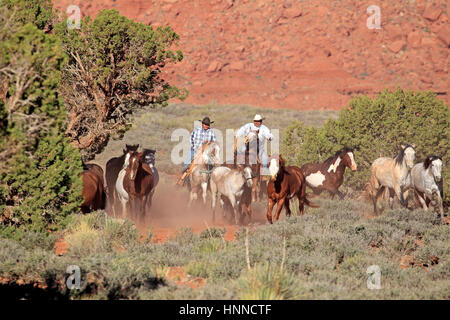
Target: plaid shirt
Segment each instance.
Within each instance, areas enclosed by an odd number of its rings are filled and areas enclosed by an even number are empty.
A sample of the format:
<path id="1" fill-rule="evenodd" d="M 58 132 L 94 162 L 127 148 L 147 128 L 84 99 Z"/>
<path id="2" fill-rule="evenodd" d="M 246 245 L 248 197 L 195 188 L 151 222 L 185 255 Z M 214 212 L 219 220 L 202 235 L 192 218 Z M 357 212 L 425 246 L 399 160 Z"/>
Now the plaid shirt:
<path id="1" fill-rule="evenodd" d="M 193 130 L 193 131 L 190 138 L 191 146 L 191 148 L 195 151 L 205 143 L 210 142 L 216 142 L 216 137 L 214 132 L 213 129 L 203 130 L 203 128 L 202 127 L 198 127 Z"/>

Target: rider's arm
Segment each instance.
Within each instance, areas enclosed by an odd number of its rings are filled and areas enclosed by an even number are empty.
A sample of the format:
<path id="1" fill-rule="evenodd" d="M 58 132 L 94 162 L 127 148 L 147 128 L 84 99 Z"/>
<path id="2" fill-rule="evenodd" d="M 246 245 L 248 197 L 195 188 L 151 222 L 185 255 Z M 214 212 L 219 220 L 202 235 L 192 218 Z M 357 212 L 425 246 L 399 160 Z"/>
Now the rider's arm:
<path id="1" fill-rule="evenodd" d="M 266 139 L 268 139 L 270 142 L 274 137 L 272 133 L 271 133 L 269 128 L 265 127 L 264 128 L 263 133 Z"/>
<path id="2" fill-rule="evenodd" d="M 210 141 L 212 142 L 216 142 L 217 139 L 216 138 L 215 133 L 213 129 L 209 129 L 211 130 L 211 134 Z"/>
<path id="3" fill-rule="evenodd" d="M 235 135 L 237 137 L 242 137 L 246 136 L 250 124 L 245 124 L 247 125 L 243 125 L 241 128 L 240 127 L 237 131 Z"/>
<path id="4" fill-rule="evenodd" d="M 195 128 L 192 132 L 190 137 L 191 149 L 195 148 L 194 147 L 196 133 L 196 129 Z"/>

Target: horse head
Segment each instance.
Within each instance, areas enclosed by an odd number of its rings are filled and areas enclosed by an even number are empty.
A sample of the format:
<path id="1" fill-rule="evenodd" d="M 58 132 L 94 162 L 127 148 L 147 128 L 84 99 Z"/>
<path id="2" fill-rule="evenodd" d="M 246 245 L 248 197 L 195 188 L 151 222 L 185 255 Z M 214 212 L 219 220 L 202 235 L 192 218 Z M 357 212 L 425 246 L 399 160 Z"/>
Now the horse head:
<path id="1" fill-rule="evenodd" d="M 252 143 L 254 141 L 258 138 L 259 130 L 250 130 L 245 139 L 245 142 L 248 143 Z"/>
<path id="2" fill-rule="evenodd" d="M 281 154 L 277 157 L 272 157 L 270 158 L 269 171 L 271 178 L 271 180 L 275 180 L 280 172 L 282 171 L 285 165 L 285 161 L 282 156 Z"/>
<path id="3" fill-rule="evenodd" d="M 254 176 L 252 169 L 248 166 L 246 166 L 243 170 L 243 174 L 246 181 L 248 187 L 251 188 L 253 184 L 253 180 L 252 180 Z"/>
<path id="4" fill-rule="evenodd" d="M 218 144 L 214 142 L 208 142 L 202 146 L 202 154 L 201 158 L 203 164 L 212 165 L 216 165 L 220 164 L 220 148 Z"/>
<path id="5" fill-rule="evenodd" d="M 342 149 L 343 153 L 342 159 L 343 159 L 344 164 L 348 167 L 353 171 L 356 171 L 357 169 L 357 165 L 354 159 L 354 156 L 353 149 L 351 149 L 346 147 Z"/>
<path id="6" fill-rule="evenodd" d="M 129 154 L 128 165 L 129 177 L 131 181 L 134 181 L 137 175 L 139 169 L 144 161 L 144 156 L 143 152 L 138 153 L 137 151 L 132 151 L 127 154 L 127 157 Z"/>
<path id="7" fill-rule="evenodd" d="M 155 156 L 156 150 L 150 149 L 148 149 L 144 148 L 142 152 L 143 152 L 144 158 L 146 163 L 150 166 L 154 166 L 155 164 Z"/>
<path id="8" fill-rule="evenodd" d="M 137 151 L 139 147 L 139 144 L 134 145 L 130 145 L 126 144 L 125 147 L 125 149 L 123 149 L 123 154 L 125 154 L 130 151 Z"/>
<path id="9" fill-rule="evenodd" d="M 396 158 L 396 163 L 401 166 L 404 161 L 406 166 L 410 171 L 414 165 L 415 155 L 415 148 L 416 148 L 415 144 L 405 144 L 407 145 L 402 145 Z"/>
<path id="10" fill-rule="evenodd" d="M 442 166 L 442 158 L 438 156 L 434 155 L 432 155 L 427 157 L 424 163 L 424 169 L 426 170 L 431 169 L 431 172 L 436 182 L 440 182 L 442 177 L 441 178 Z"/>

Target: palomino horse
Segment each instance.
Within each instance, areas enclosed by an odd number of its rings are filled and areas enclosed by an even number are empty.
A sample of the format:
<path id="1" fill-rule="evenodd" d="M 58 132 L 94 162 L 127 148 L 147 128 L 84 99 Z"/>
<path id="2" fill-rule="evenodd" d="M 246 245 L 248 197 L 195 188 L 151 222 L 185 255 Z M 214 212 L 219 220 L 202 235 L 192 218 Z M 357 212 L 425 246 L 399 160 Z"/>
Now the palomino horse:
<path id="1" fill-rule="evenodd" d="M 323 163 L 312 163 L 306 164 L 301 167 L 301 170 L 306 180 L 307 186 L 311 188 L 315 194 L 319 194 L 326 189 L 331 195 L 333 199 L 336 194 L 343 200 L 344 196 L 338 189 L 342 184 L 344 179 L 343 177 L 347 166 L 353 171 L 357 171 L 357 167 L 352 149 L 345 147 L 335 153 L 335 155 L 329 158 Z"/>
<path id="2" fill-rule="evenodd" d="M 252 201 L 259 201 L 261 196 L 261 177 L 262 177 L 260 172 L 262 167 L 261 160 L 259 156 L 260 150 L 259 134 L 259 130 L 251 131 L 243 139 L 239 137 L 235 137 L 234 163 L 236 167 L 237 163 L 238 164 L 251 167 L 252 173 Z M 245 148 L 245 152 L 240 151 Z"/>
<path id="3" fill-rule="evenodd" d="M 215 165 L 218 165 L 220 162 L 220 149 L 219 145 L 215 142 L 208 142 L 204 144 L 198 149 L 194 157 L 193 163 L 190 164 L 194 167 L 189 177 L 190 196 L 188 206 L 191 206 L 192 202 L 198 198 L 198 194 L 200 187 L 202 191 L 203 204 L 206 204 L 206 200 L 208 184 L 210 174 L 213 170 Z"/>
<path id="4" fill-rule="evenodd" d="M 117 198 L 116 189 L 115 187 L 119 172 L 123 168 L 125 160 L 126 154 L 130 151 L 137 151 L 140 144 L 134 145 L 130 145 L 126 144 L 126 148 L 123 150 L 123 154 L 119 157 L 115 157 L 110 159 L 106 164 L 106 182 L 107 184 L 108 208 L 111 208 L 111 212 L 114 216 L 116 215 L 115 208 Z"/>
<path id="5" fill-rule="evenodd" d="M 291 212 L 289 202 L 295 195 L 298 199 L 299 203 L 299 211 L 300 215 L 304 215 L 304 203 L 311 207 L 318 207 L 317 205 L 309 201 L 306 196 L 306 184 L 305 179 L 300 169 L 295 166 L 285 166 L 285 161 L 280 154 L 279 157 L 271 157 L 270 161 L 269 170 L 271 178 L 267 186 L 268 204 L 267 219 L 272 225 L 272 211 L 275 204 L 277 204 L 276 212 L 274 217 L 275 221 L 278 220 L 283 206 L 284 205 L 286 209 L 286 215 L 290 216 Z"/>
<path id="6" fill-rule="evenodd" d="M 395 192 L 402 206 L 406 207 L 407 203 L 404 199 L 403 194 L 404 190 L 410 185 L 409 179 L 410 171 L 413 167 L 415 158 L 415 145 L 402 145 L 397 155 L 394 159 L 386 157 L 377 158 L 372 164 L 371 169 L 371 176 L 369 180 L 369 188 L 368 190 L 374 206 L 374 213 L 378 214 L 377 206 L 378 198 L 382 195 L 386 188 L 388 188 L 390 192 Z M 391 203 L 392 208 L 392 200 Z"/>
<path id="7" fill-rule="evenodd" d="M 223 202 L 222 195 L 230 202 L 233 211 L 236 224 L 243 221 L 244 214 L 248 216 L 249 220 L 251 219 L 251 204 L 252 176 L 252 172 L 250 167 L 246 167 L 238 166 L 238 169 L 232 169 L 222 166 L 221 167 L 217 167 L 212 171 L 210 183 L 212 198 L 213 222 L 215 219 L 216 197 L 219 196 L 219 197 L 223 211 L 223 215 L 225 218 L 224 200 Z"/>
<path id="8" fill-rule="evenodd" d="M 84 170 L 81 174 L 83 185 L 82 191 L 83 201 L 81 205 L 81 211 L 84 213 L 88 213 L 100 209 L 105 209 L 106 196 L 104 188 L 103 171 L 101 167 L 95 164 L 83 164 L 83 168 Z"/>
<path id="9" fill-rule="evenodd" d="M 143 152 L 128 151 L 125 159 L 124 168 L 119 173 L 116 183 L 116 190 L 122 205 L 122 217 L 127 210 L 127 204 L 131 212 L 132 219 L 138 223 L 144 221 L 147 202 L 152 194 L 151 192 L 154 187 L 153 174 L 149 166 L 145 162 L 145 158 Z"/>
<path id="10" fill-rule="evenodd" d="M 418 163 L 411 169 L 411 186 L 414 190 L 415 199 L 419 202 L 423 209 L 427 212 L 429 203 L 433 200 L 434 194 L 437 199 L 437 205 L 442 219 L 443 217 L 443 187 L 441 171 L 442 171 L 442 158 L 438 156 L 433 155 L 427 157 L 423 163 Z"/>

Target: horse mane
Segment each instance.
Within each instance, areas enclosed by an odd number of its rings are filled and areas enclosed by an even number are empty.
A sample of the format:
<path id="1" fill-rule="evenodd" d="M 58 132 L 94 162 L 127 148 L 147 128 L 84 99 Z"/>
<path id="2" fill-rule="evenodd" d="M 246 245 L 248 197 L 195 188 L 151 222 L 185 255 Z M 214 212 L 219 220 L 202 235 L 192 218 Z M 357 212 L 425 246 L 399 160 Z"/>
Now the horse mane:
<path id="1" fill-rule="evenodd" d="M 345 146 L 341 149 L 337 151 L 336 152 L 333 156 L 331 156 L 323 162 L 325 163 L 323 164 L 331 164 L 335 158 L 336 159 L 339 156 L 343 157 L 343 155 L 349 152 L 353 152 L 353 149 Z"/>
<path id="2" fill-rule="evenodd" d="M 408 144 L 406 144 L 404 148 L 400 147 L 399 151 L 396 157 L 394 158 L 397 165 L 401 165 L 403 163 L 403 159 L 405 154 L 405 150 L 409 147 L 415 149 L 412 145 Z"/>
<path id="3" fill-rule="evenodd" d="M 438 160 L 438 159 L 442 161 L 442 158 L 439 156 L 435 155 L 432 155 L 428 156 L 424 162 L 424 169 L 427 170 L 433 161 Z"/>

